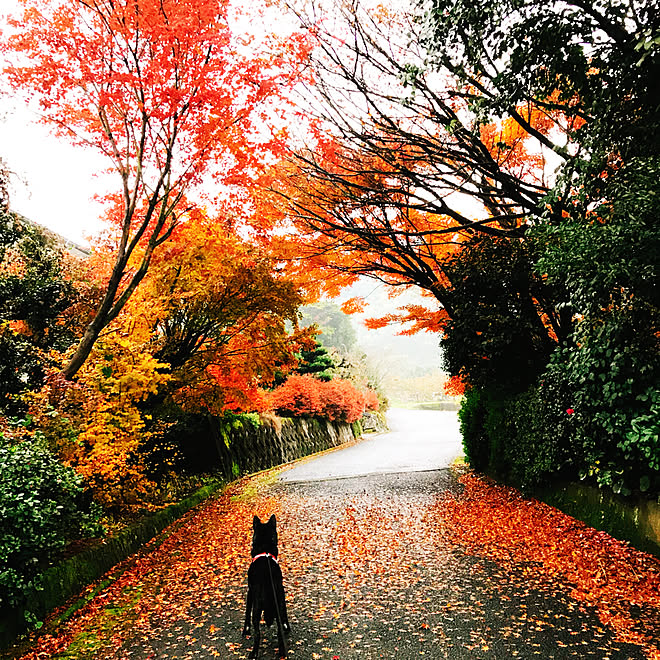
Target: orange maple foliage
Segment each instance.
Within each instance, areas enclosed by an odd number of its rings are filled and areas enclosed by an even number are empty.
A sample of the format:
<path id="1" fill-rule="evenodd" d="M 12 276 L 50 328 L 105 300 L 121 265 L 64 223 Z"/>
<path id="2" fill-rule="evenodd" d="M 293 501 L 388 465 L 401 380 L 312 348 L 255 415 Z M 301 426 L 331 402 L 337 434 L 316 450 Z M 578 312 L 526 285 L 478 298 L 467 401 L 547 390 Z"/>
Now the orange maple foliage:
<path id="1" fill-rule="evenodd" d="M 296 284 L 281 270 L 267 251 L 239 238 L 221 219 L 196 211 L 176 228 L 167 244 L 155 255 L 150 272 L 141 288 L 127 306 L 123 326 L 132 333 L 143 332 L 155 356 L 168 364 L 172 374 L 171 388 L 175 400 L 188 409 L 204 409 L 217 412 L 224 410 L 263 410 L 265 404 L 258 388 L 270 385 L 276 372 L 285 372 L 296 364 L 295 354 L 310 341 L 311 329 L 297 329 L 297 310 L 303 301 Z"/>
<path id="2" fill-rule="evenodd" d="M 449 298 L 451 285 L 444 273 L 444 263 L 459 251 L 469 231 L 519 231 L 529 210 L 487 197 L 500 187 L 486 172 L 481 182 L 490 193 L 474 194 L 472 201 L 456 211 L 451 189 L 457 198 L 471 194 L 472 184 L 457 185 L 465 174 L 465 162 L 440 150 L 437 157 L 456 173 L 454 182 L 443 178 L 439 168 L 422 146 L 435 130 L 433 144 L 452 144 L 457 137 L 440 122 L 430 127 L 422 118 L 401 109 L 403 115 L 390 122 L 373 117 L 364 120 L 366 140 L 342 136 L 333 124 L 310 123 L 313 147 L 297 153 L 298 161 L 278 164 L 266 182 L 287 203 L 280 213 L 289 232 L 277 245 L 285 258 L 301 258 L 301 277 L 307 277 L 315 294 L 336 295 L 338 286 L 350 285 L 358 275 L 366 275 L 397 286 L 414 284 L 438 299 L 427 306 L 407 307 L 398 313 L 367 320 L 367 327 L 375 328 L 402 323 L 405 335 L 422 331 L 439 332 L 451 312 Z M 551 99 L 545 104 L 521 105 L 512 110 L 509 117 L 478 127 L 479 150 L 492 156 L 494 169 L 537 193 L 548 187 L 547 148 L 539 146 L 538 136 L 546 137 L 567 118 L 560 112 L 548 109 Z M 470 115 L 463 89 L 451 96 L 456 116 Z M 363 304 L 353 300 L 345 304 L 346 311 L 363 311 Z M 423 136 L 417 142 L 418 124 L 424 125 Z"/>
<path id="3" fill-rule="evenodd" d="M 295 34 L 284 43 L 268 36 L 262 38 L 258 50 L 232 26 L 231 7 L 227 0 L 199 0 L 192 2 L 167 0 L 23 0 L 24 16 L 11 22 L 13 34 L 0 45 L 0 50 L 11 63 L 4 71 L 10 84 L 39 100 L 44 118 L 60 133 L 78 144 L 94 146 L 109 159 L 110 167 L 119 177 L 120 187 L 112 198 L 117 206 L 117 244 L 104 295 L 75 352 L 62 372 L 71 379 L 88 357 L 101 331 L 116 318 L 147 272 L 155 249 L 167 241 L 186 209 L 185 194 L 210 173 L 226 187 L 244 183 L 257 170 L 267 154 L 281 151 L 281 136 L 268 133 L 270 109 L 276 98 L 285 104 L 284 89 L 298 80 L 308 47 L 305 39 Z M 142 248 L 140 261 L 131 258 L 139 244 Z"/>
<path id="4" fill-rule="evenodd" d="M 451 376 L 443 385 L 443 389 L 444 393 L 450 396 L 462 396 L 465 392 L 465 384 L 459 376 Z"/>
<path id="5" fill-rule="evenodd" d="M 426 306 L 415 304 L 401 306 L 399 313 L 392 313 L 376 318 L 369 318 L 365 320 L 366 328 L 375 329 L 392 325 L 401 325 L 405 324 L 405 327 L 397 334 L 404 335 L 412 335 L 422 331 L 438 334 L 442 332 L 445 323 L 450 317 L 445 309 L 433 310 Z"/>

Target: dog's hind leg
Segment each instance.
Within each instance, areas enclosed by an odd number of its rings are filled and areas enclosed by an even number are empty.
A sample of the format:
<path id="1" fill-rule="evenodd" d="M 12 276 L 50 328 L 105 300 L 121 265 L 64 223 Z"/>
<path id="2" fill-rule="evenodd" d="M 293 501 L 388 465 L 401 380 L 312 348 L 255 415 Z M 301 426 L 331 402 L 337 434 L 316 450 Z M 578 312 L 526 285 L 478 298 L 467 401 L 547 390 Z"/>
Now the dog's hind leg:
<path id="1" fill-rule="evenodd" d="M 278 646 L 278 658 L 287 658 L 287 651 L 284 639 L 284 634 L 283 625 L 282 621 L 278 617 L 277 624 Z"/>
<path id="2" fill-rule="evenodd" d="M 242 633 L 244 637 L 248 636 L 250 632 L 250 620 L 251 612 L 253 601 L 253 597 L 252 588 L 248 587 L 246 602 L 246 608 L 244 626 Z"/>
<path id="3" fill-rule="evenodd" d="M 277 631 L 277 651 L 278 657 L 282 658 L 286 658 L 286 645 L 284 642 L 284 635 L 282 630 L 282 626 L 278 622 Z"/>
<path id="4" fill-rule="evenodd" d="M 252 609 L 252 622 L 254 630 L 254 643 L 253 648 L 249 656 L 249 658 L 253 660 L 257 658 L 259 649 L 260 641 L 260 623 L 262 612 L 262 608 L 261 608 L 255 604 Z"/>

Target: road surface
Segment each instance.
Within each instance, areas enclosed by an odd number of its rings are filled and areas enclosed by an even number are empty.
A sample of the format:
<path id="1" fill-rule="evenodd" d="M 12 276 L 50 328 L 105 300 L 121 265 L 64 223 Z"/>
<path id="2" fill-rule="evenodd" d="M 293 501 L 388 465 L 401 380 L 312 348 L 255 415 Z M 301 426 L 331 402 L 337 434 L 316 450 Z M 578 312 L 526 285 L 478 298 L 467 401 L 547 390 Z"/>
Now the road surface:
<path id="1" fill-rule="evenodd" d="M 456 413 L 394 410 L 389 414 L 392 431 L 274 473 L 265 473 L 238 482 L 172 527 L 164 541 L 127 562 L 120 575 L 59 627 L 42 637 L 23 660 L 57 659 L 176 660 L 248 658 L 252 641 L 241 638 L 252 518 L 255 513 L 263 520 L 277 514 L 280 555 L 292 632 L 288 640 L 290 660 L 430 659 L 469 660 L 527 659 L 640 660 L 652 657 L 644 646 L 629 642 L 602 621 L 603 609 L 574 598 L 574 586 L 523 561 L 497 563 L 468 552 L 446 535 L 443 515 L 449 496 L 462 488 L 447 466 L 461 452 Z M 277 631 L 263 627 L 261 659 L 276 658 Z M 638 609 L 638 620 L 632 623 L 645 635 L 660 620 L 656 611 Z"/>
<path id="2" fill-rule="evenodd" d="M 448 467 L 454 459 L 462 455 L 462 447 L 457 413 L 453 411 L 418 411 L 393 409 L 388 412 L 387 417 L 391 432 L 368 437 L 360 443 L 337 452 L 330 453 L 308 462 L 304 462 L 283 473 L 281 479 L 285 482 L 308 481 L 343 478 L 380 473 L 398 473 L 435 470 Z"/>

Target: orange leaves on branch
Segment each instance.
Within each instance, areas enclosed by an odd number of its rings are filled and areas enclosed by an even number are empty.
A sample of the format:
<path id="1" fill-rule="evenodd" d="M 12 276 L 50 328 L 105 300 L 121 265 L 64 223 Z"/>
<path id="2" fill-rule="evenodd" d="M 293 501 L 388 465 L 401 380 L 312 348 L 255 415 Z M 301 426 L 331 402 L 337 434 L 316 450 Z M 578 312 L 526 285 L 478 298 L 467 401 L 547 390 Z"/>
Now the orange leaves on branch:
<path id="1" fill-rule="evenodd" d="M 465 392 L 465 384 L 462 379 L 458 376 L 452 376 L 444 383 L 443 388 L 444 393 L 450 396 L 462 396 Z"/>
<path id="2" fill-rule="evenodd" d="M 346 314 L 363 313 L 366 307 L 366 301 L 361 297 L 354 297 L 347 300 L 341 304 L 341 310 Z"/>
<path id="3" fill-rule="evenodd" d="M 7 72 L 13 84 L 38 96 L 47 117 L 68 137 L 96 146 L 113 159 L 116 168 L 132 168 L 140 158 L 156 166 L 156 174 L 168 162 L 173 172 L 187 180 L 196 178 L 218 151 L 234 154 L 234 164 L 249 157 L 245 138 L 259 130 L 263 117 L 252 117 L 260 104 L 273 98 L 283 83 L 292 81 L 307 48 L 304 39 L 291 40 L 287 48 L 279 48 L 272 39 L 273 56 L 263 49 L 257 57 L 246 48 L 244 35 L 235 35 L 225 0 L 198 0 L 193 3 L 170 0 L 147 0 L 85 3 L 74 0 L 31 0 L 23 18 L 14 22 L 15 34 L 2 48 L 7 55 L 18 54 Z"/>
<path id="4" fill-rule="evenodd" d="M 79 372 L 75 384 L 56 375 L 52 376 L 42 391 L 32 397 L 30 413 L 64 462 L 81 474 L 93 492 L 95 500 L 107 507 L 139 503 L 153 485 L 145 476 L 144 467 L 139 457 L 139 449 L 144 439 L 144 421 L 137 405 L 169 381 L 169 375 L 160 363 L 138 342 L 114 333 L 103 338 L 95 346 L 92 357 Z"/>
<path id="5" fill-rule="evenodd" d="M 404 335 L 412 335 L 422 331 L 438 334 L 442 333 L 445 323 L 449 317 L 445 309 L 432 310 L 423 305 L 411 304 L 400 307 L 400 313 L 392 313 L 376 318 L 369 318 L 365 320 L 365 326 L 370 329 L 376 329 L 385 327 L 391 325 L 402 325 L 406 326 L 397 334 Z"/>
<path id="6" fill-rule="evenodd" d="M 279 270 L 272 256 L 264 249 L 243 241 L 235 234 L 227 231 L 221 220 L 196 212 L 173 231 L 171 238 L 155 256 L 147 279 L 127 307 L 124 324 L 134 334 L 140 326 L 148 331 L 151 349 L 156 357 L 169 365 L 172 373 L 172 395 L 186 409 L 205 409 L 220 413 L 223 409 L 260 410 L 264 407 L 258 388 L 271 384 L 277 371 L 286 371 L 295 364 L 295 354 L 307 340 L 311 331 L 296 329 L 297 309 L 303 301 L 295 283 Z M 288 330 L 287 322 L 293 322 L 293 331 Z"/>
<path id="7" fill-rule="evenodd" d="M 116 318 L 148 272 L 153 254 L 168 238 L 189 208 L 184 198 L 210 174 L 224 192 L 252 183 L 269 156 L 269 148 L 281 150 L 280 138 L 270 134 L 270 109 L 277 103 L 287 104 L 286 93 L 302 74 L 308 48 L 305 38 L 292 38 L 287 42 L 264 38 L 256 51 L 241 34 L 235 34 L 226 0 L 124 0 L 89 2 L 74 0 L 28 0 L 23 17 L 12 22 L 14 34 L 0 46 L 0 51 L 10 63 L 4 71 L 11 86 L 39 99 L 45 120 L 77 144 L 92 145 L 105 155 L 120 181 L 114 199 L 116 241 L 112 263 L 101 302 L 62 374 L 71 379 L 87 359 L 102 330 Z"/>

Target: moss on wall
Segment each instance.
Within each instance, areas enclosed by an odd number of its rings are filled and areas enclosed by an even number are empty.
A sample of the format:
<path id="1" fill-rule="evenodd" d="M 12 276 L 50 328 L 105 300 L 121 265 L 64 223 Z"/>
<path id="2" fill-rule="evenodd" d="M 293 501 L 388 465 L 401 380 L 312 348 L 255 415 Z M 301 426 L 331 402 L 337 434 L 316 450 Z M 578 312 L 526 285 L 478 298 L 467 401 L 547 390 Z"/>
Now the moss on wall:
<path id="1" fill-rule="evenodd" d="M 634 547 L 660 557 L 660 504 L 647 499 L 630 497 L 624 498 L 610 491 L 579 483 L 565 483 L 538 491 L 537 496 L 543 501 L 599 530 L 604 531 L 621 540 L 629 541 Z"/>

